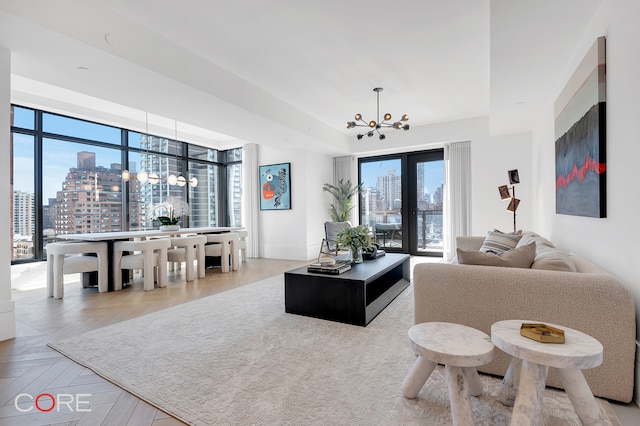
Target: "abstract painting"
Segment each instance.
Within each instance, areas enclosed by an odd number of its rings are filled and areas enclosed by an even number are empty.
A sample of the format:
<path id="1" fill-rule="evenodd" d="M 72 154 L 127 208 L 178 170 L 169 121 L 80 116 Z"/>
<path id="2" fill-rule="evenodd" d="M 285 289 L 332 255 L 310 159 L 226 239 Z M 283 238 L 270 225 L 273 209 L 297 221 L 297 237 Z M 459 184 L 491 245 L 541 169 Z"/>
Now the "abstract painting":
<path id="1" fill-rule="evenodd" d="M 260 192 L 260 210 L 286 210 L 291 209 L 291 197 L 290 174 L 290 163 L 283 163 L 261 166 L 259 166 Z"/>
<path id="2" fill-rule="evenodd" d="M 606 164 L 605 147 L 606 125 L 606 80 L 605 37 L 599 37 L 584 58 L 555 102 L 555 145 L 556 167 L 555 181 L 556 199 L 556 213 L 561 214 L 601 218 L 606 217 Z"/>

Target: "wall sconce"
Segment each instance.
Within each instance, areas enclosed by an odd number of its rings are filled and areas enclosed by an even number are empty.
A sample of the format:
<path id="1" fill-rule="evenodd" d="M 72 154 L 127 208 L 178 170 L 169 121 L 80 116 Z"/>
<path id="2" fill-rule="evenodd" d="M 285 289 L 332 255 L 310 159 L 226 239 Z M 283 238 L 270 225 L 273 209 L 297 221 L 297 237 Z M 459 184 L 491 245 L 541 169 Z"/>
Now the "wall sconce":
<path id="1" fill-rule="evenodd" d="M 517 169 L 508 171 L 509 183 L 512 187 L 510 189 L 508 185 L 503 185 L 498 187 L 499 192 L 502 200 L 510 200 L 506 210 L 512 212 L 513 214 L 514 232 L 517 232 L 516 217 L 516 211 L 519 205 L 520 200 L 516 198 L 515 187 L 516 184 L 520 183 L 519 173 Z"/>

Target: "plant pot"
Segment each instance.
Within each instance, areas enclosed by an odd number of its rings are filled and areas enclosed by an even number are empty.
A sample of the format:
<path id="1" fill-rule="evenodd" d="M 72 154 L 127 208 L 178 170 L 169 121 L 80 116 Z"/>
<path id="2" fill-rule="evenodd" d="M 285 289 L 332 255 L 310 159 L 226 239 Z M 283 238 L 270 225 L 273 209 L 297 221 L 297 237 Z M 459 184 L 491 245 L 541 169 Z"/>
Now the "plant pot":
<path id="1" fill-rule="evenodd" d="M 180 226 L 176 224 L 177 225 L 161 225 L 159 228 L 160 231 L 176 231 L 180 230 Z"/>

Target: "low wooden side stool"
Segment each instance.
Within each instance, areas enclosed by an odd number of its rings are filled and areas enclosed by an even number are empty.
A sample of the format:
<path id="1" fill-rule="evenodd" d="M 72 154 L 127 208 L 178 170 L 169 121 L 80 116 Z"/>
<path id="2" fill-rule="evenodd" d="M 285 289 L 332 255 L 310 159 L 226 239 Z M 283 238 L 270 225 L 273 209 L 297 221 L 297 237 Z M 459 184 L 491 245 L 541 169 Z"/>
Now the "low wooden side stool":
<path id="1" fill-rule="evenodd" d="M 478 330 L 464 325 L 441 322 L 430 322 L 418 324 L 410 328 L 408 333 L 413 349 L 418 357 L 402 384 L 402 392 L 404 397 L 412 399 L 417 396 L 438 363 L 444 364 L 445 368 L 450 400 L 453 425 L 470 425 L 474 423 L 469 395 L 477 396 L 482 393 L 482 385 L 475 367 L 489 363 L 494 357 L 494 345 L 489 336 Z"/>

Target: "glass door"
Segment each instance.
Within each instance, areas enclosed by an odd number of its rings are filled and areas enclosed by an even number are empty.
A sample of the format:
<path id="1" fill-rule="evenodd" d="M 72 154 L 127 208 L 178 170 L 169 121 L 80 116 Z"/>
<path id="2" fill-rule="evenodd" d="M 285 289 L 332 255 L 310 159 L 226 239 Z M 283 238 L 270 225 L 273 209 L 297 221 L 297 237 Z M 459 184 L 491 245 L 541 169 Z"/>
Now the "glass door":
<path id="1" fill-rule="evenodd" d="M 362 188 L 360 202 L 360 224 L 368 225 L 372 229 L 377 243 L 386 251 L 404 252 L 402 209 L 403 200 L 403 176 L 402 169 L 403 159 L 401 155 L 391 156 L 361 159 L 359 171 Z"/>
<path id="2" fill-rule="evenodd" d="M 443 150 L 438 150 L 408 154 L 408 168 L 409 172 L 408 187 L 409 196 L 408 200 L 409 206 L 407 210 L 410 214 L 408 218 L 408 234 L 409 253 L 419 255 L 442 256 L 443 250 L 443 187 L 444 171 Z"/>

